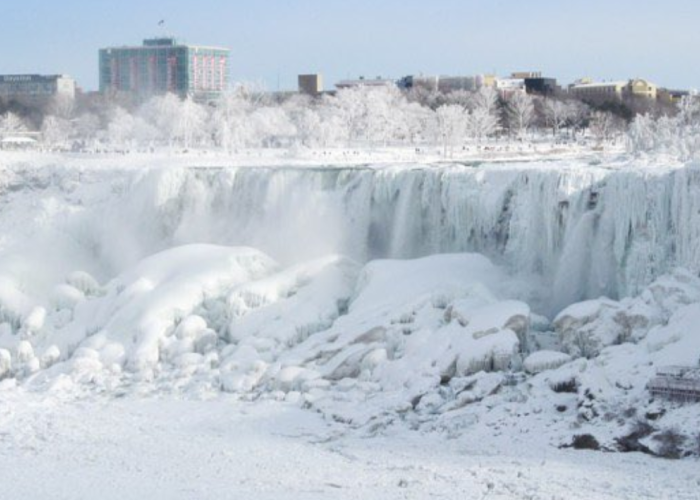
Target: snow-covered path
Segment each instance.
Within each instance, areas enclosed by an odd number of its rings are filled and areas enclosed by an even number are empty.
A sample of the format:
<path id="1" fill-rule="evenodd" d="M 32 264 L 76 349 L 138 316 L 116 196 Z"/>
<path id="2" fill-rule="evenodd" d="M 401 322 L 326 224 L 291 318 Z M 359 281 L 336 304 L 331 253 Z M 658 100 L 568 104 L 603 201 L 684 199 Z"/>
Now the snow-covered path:
<path id="1" fill-rule="evenodd" d="M 520 456 L 509 450 L 485 449 L 489 440 L 479 443 L 396 429 L 387 435 L 366 440 L 322 419 L 319 415 L 286 404 L 269 402 L 241 403 L 226 395 L 203 401 L 161 398 L 64 401 L 54 396 L 37 397 L 12 390 L 4 392 L 0 410 L 0 481 L 3 499 L 225 499 L 230 498 L 285 499 L 326 498 L 343 499 L 434 498 L 631 499 L 652 498 L 695 499 L 700 488 L 700 465 L 696 460 L 666 461 L 635 454 L 607 454 L 546 449 L 528 451 Z"/>

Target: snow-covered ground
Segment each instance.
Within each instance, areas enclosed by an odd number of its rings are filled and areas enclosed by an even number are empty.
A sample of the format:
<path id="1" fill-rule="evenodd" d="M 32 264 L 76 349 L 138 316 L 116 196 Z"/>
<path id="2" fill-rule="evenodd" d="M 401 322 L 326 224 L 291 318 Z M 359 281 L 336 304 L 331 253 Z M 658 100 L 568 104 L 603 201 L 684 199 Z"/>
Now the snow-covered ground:
<path id="1" fill-rule="evenodd" d="M 107 475 L 126 497 L 208 497 L 227 490 L 233 497 L 256 491 L 256 497 L 455 497 L 592 498 L 686 497 L 697 491 L 700 448 L 700 404 L 671 403 L 652 398 L 646 388 L 658 368 L 670 365 L 699 366 L 700 357 L 700 171 L 697 166 L 587 157 L 443 163 L 229 166 L 220 158 L 30 156 L 6 155 L 0 171 L 0 456 L 14 496 L 43 496 L 28 488 L 45 487 L 59 498 L 74 485 L 90 499 Z M 674 463 L 637 455 L 568 450 L 571 445 L 608 451 L 633 451 L 687 458 Z"/>
<path id="2" fill-rule="evenodd" d="M 697 461 L 663 461 L 636 454 L 624 455 L 537 448 L 524 451 L 467 436 L 448 437 L 400 430 L 370 439 L 348 432 L 344 425 L 325 421 L 318 414 L 280 403 L 245 404 L 223 395 L 203 402 L 169 397 L 137 399 L 94 398 L 69 402 L 56 397 L 5 393 L 0 411 L 0 482 L 5 499 L 38 498 L 88 500 L 256 498 L 261 499 L 403 499 L 407 498 L 570 499 L 638 499 L 642 498 L 695 499 L 700 485 Z"/>

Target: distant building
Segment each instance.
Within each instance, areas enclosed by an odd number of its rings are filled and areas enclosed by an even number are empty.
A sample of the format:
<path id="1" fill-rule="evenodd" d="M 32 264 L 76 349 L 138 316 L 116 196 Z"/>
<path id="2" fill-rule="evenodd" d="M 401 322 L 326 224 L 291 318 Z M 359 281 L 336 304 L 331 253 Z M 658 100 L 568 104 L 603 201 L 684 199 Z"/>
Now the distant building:
<path id="1" fill-rule="evenodd" d="M 463 91 L 474 91 L 486 85 L 483 82 L 488 78 L 484 75 L 466 76 L 444 76 L 446 75 L 437 76 L 409 75 L 402 78 L 398 83 L 399 87 L 405 89 L 421 88 L 426 90 L 435 92 L 448 93 L 460 90 Z"/>
<path id="2" fill-rule="evenodd" d="M 410 75 L 402 77 L 397 83 L 397 86 L 403 90 L 420 89 L 426 90 L 431 92 L 435 92 L 438 90 L 439 76 Z"/>
<path id="3" fill-rule="evenodd" d="M 515 72 L 511 74 L 511 79 L 519 80 L 520 79 L 524 81 L 525 90 L 528 94 L 539 95 L 552 95 L 558 92 L 559 90 L 556 79 L 552 78 L 543 77 L 541 72 L 537 71 L 523 71 L 519 72 Z"/>
<path id="4" fill-rule="evenodd" d="M 318 74 L 303 74 L 298 76 L 298 88 L 299 92 L 305 94 L 313 96 L 317 96 L 323 92 L 323 79 L 322 75 Z"/>
<path id="5" fill-rule="evenodd" d="M 229 50 L 225 48 L 189 45 L 180 43 L 174 38 L 145 39 L 142 46 L 104 48 L 99 51 L 100 92 L 105 93 L 128 93 L 143 98 L 158 94 L 173 93 L 183 97 L 190 96 L 198 100 L 212 100 L 228 89 L 229 77 Z"/>
<path id="6" fill-rule="evenodd" d="M 525 78 L 524 80 L 526 92 L 532 95 L 539 95 L 550 96 L 556 94 L 560 90 L 556 79 L 552 78 L 535 77 L 537 78 Z"/>
<path id="7" fill-rule="evenodd" d="M 511 78 L 514 79 L 531 79 L 542 78 L 542 73 L 540 72 L 524 71 L 522 72 L 514 72 L 511 74 Z"/>
<path id="8" fill-rule="evenodd" d="M 479 75 L 477 78 L 477 83 L 479 88 L 481 87 L 496 88 L 496 83 L 498 79 L 496 75 L 490 74 L 486 74 L 484 75 Z"/>
<path id="9" fill-rule="evenodd" d="M 604 101 L 609 100 L 620 100 L 630 98 L 637 98 L 653 100 L 657 99 L 657 92 L 658 90 L 656 85 L 643 79 L 633 79 L 626 81 L 598 82 L 592 82 L 589 80 L 582 80 L 572 85 L 569 89 L 570 93 L 581 99 Z"/>
<path id="10" fill-rule="evenodd" d="M 76 81 L 70 77 L 63 75 L 2 75 L 0 78 L 0 98 L 7 100 L 18 100 L 30 103 L 40 103 L 47 102 L 56 97 L 63 97 L 72 100 L 76 97 Z"/>
<path id="11" fill-rule="evenodd" d="M 477 77 L 471 76 L 436 76 L 410 75 L 402 78 L 398 83 L 399 87 L 407 90 L 417 88 L 419 88 L 433 92 L 449 93 L 457 90 L 472 91 L 477 89 Z"/>
<path id="12" fill-rule="evenodd" d="M 478 87 L 478 80 L 476 76 L 442 76 L 438 78 L 438 92 L 447 93 L 457 91 L 475 91 Z"/>
<path id="13" fill-rule="evenodd" d="M 525 80 L 521 78 L 500 78 L 496 80 L 496 84 L 495 88 L 499 93 L 502 98 L 507 98 L 516 93 L 525 93 L 526 91 Z"/>
<path id="14" fill-rule="evenodd" d="M 657 94 L 657 99 L 661 102 L 673 104 L 677 104 L 685 97 L 689 97 L 693 95 L 691 91 L 685 90 L 658 89 Z"/>
<path id="15" fill-rule="evenodd" d="M 384 79 L 380 77 L 373 79 L 366 79 L 363 77 L 356 79 L 343 80 L 335 84 L 338 89 L 342 89 L 362 87 L 394 87 L 398 84 L 393 80 L 388 79 Z"/>

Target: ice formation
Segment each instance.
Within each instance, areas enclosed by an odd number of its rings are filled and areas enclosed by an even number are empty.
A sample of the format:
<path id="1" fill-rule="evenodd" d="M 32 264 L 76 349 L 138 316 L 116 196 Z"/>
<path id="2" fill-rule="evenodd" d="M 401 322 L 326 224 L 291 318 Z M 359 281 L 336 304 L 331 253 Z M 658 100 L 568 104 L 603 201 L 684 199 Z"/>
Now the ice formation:
<path id="1" fill-rule="evenodd" d="M 378 429 L 400 418 L 415 426 L 452 431 L 466 425 L 503 425 L 522 414 L 545 415 L 536 423 L 564 444 L 574 430 L 593 433 L 611 449 L 629 419 L 615 420 L 629 408 L 653 410 L 644 386 L 659 365 L 699 363 L 700 339 L 694 327 L 700 319 L 700 170 L 696 167 L 653 169 L 627 165 L 610 168 L 573 161 L 569 163 L 301 168 L 157 168 L 148 170 L 57 168 L 52 175 L 25 166 L 6 171 L 0 225 L 4 230 L 0 246 L 0 379 L 15 378 L 33 390 L 62 390 L 79 385 L 112 392 L 137 390 L 227 391 L 243 399 L 284 398 L 364 429 Z M 669 409 L 658 424 L 689 423 L 698 416 Z"/>

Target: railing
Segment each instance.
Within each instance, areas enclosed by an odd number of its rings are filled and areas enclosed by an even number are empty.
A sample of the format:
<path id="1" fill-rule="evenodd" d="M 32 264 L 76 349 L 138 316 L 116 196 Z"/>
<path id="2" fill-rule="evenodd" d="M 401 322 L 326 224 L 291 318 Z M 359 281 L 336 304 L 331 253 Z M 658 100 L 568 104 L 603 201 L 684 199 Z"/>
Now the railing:
<path id="1" fill-rule="evenodd" d="M 647 388 L 652 395 L 672 400 L 686 402 L 700 402 L 700 368 L 678 366 L 662 367 L 657 370 L 657 375 L 648 383 Z"/>

